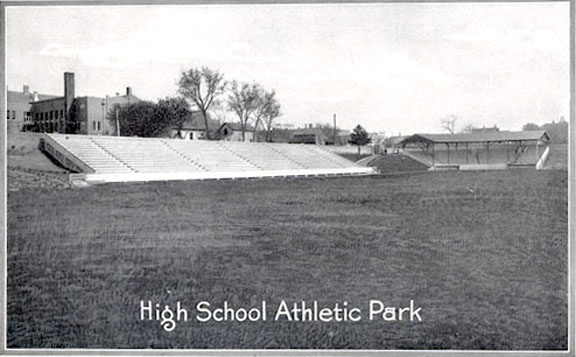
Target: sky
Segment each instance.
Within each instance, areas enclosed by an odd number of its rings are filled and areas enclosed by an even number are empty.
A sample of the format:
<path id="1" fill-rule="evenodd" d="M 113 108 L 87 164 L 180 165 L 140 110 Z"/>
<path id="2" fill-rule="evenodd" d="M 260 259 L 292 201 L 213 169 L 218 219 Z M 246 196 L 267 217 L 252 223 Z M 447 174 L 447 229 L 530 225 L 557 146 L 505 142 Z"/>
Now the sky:
<path id="1" fill-rule="evenodd" d="M 270 90 L 275 90 L 282 107 L 281 123 L 301 126 L 311 123 L 332 123 L 334 113 L 339 127 L 350 130 L 359 123 L 370 132 L 383 132 L 389 135 L 442 132 L 441 120 L 451 114 L 457 115 L 456 131 L 468 125 L 479 127 L 496 125 L 503 130 L 519 130 L 528 122 L 541 124 L 569 116 L 569 2 L 529 3 L 429 3 L 234 5 L 60 6 L 8 7 L 6 14 L 6 82 L 10 90 L 22 90 L 23 85 L 30 85 L 30 90 L 45 94 L 63 95 L 63 72 L 75 72 L 76 95 L 101 97 L 123 93 L 129 85 L 137 97 L 153 101 L 177 94 L 177 82 L 182 70 L 205 66 L 221 71 L 227 80 L 258 83 Z M 229 114 L 227 119 L 234 121 L 234 114 Z"/>

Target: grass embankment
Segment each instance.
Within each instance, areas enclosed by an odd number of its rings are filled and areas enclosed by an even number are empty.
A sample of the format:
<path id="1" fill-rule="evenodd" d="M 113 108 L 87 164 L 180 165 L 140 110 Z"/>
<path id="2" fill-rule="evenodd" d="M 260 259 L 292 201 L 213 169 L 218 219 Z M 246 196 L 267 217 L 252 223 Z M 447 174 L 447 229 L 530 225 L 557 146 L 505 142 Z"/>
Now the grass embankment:
<path id="1" fill-rule="evenodd" d="M 40 139 L 43 134 L 33 133 L 8 133 L 7 138 L 7 184 L 9 190 L 16 190 L 31 187 L 43 187 L 56 188 L 69 187 L 68 177 L 69 171 L 56 164 L 52 161 L 43 153 L 38 148 Z"/>
<path id="2" fill-rule="evenodd" d="M 567 342 L 567 171 L 510 170 L 487 172 L 443 172 L 384 177 L 149 183 L 59 190 L 29 189 L 8 193 L 8 347 L 139 348 L 331 348 L 386 349 L 565 349 Z M 316 300 L 325 305 L 345 301 L 364 310 L 370 299 L 379 299 L 387 304 L 405 306 L 411 298 L 421 309 L 422 322 L 363 321 L 352 323 L 320 322 L 182 323 L 172 332 L 164 332 L 158 322 L 139 321 L 140 299 L 164 303 L 182 302 L 189 310 L 201 299 L 217 305 L 225 300 L 238 307 L 256 306 L 264 299 L 272 306 L 282 298 L 289 301 Z"/>

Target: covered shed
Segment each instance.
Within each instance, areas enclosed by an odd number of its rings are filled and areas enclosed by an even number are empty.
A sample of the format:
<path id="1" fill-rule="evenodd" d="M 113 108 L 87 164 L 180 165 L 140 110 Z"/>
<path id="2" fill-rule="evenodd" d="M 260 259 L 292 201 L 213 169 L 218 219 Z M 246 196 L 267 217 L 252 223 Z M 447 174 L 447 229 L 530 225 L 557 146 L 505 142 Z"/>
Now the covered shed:
<path id="1" fill-rule="evenodd" d="M 419 149 L 430 156 L 432 166 L 445 165 L 462 165 L 479 164 L 536 165 L 548 152 L 549 134 L 544 130 L 536 131 L 502 132 L 476 132 L 464 134 L 415 134 L 399 141 L 395 146 L 404 149 Z"/>

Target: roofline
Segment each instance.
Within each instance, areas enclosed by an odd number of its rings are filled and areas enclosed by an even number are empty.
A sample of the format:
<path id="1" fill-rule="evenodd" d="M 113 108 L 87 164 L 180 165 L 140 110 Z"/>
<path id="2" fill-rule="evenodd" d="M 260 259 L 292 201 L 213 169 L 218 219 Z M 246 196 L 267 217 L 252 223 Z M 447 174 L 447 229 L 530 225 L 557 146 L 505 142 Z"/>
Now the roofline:
<path id="1" fill-rule="evenodd" d="M 34 101 L 28 102 L 31 104 L 40 103 L 45 102 L 58 100 L 65 99 L 64 95 L 59 97 L 57 97 L 46 99 Z"/>
<path id="2" fill-rule="evenodd" d="M 220 131 L 220 129 L 226 125 L 238 124 L 236 123 L 224 122 L 224 123 L 220 125 L 216 131 Z M 245 128 L 245 132 L 256 132 L 256 129 L 251 129 L 247 127 Z M 242 131 L 241 129 L 237 130 L 232 127 L 231 127 L 233 131 Z M 240 125 L 239 123 L 238 125 Z"/>
<path id="3" fill-rule="evenodd" d="M 511 142 L 528 141 L 541 140 L 545 136 L 549 140 L 551 139 L 549 135 L 546 130 L 540 130 L 531 132 L 542 132 L 538 138 L 504 138 L 500 139 L 480 140 L 443 140 L 441 139 L 435 140 L 428 137 L 425 135 L 443 135 L 441 134 L 414 134 L 407 137 L 394 144 L 399 145 L 404 143 L 404 142 L 413 138 L 418 138 L 424 141 L 431 143 L 439 144 L 458 143 L 476 143 L 499 142 Z M 460 135 L 468 135 L 466 134 L 457 134 Z M 519 132 L 513 132 L 516 133 L 521 133 Z"/>

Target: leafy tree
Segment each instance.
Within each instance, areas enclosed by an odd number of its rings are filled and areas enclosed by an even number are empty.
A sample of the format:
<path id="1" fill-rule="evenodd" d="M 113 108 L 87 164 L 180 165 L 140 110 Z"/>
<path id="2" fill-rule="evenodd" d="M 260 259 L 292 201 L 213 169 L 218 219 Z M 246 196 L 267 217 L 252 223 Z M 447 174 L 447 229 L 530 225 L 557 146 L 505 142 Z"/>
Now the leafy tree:
<path id="1" fill-rule="evenodd" d="M 369 135 L 365 129 L 360 125 L 357 125 L 353 130 L 353 131 L 350 138 L 350 142 L 358 147 L 358 158 L 360 157 L 361 153 L 361 146 L 363 146 L 370 143 L 371 139 Z"/>
<path id="2" fill-rule="evenodd" d="M 526 123 L 522 128 L 523 131 L 530 131 L 539 130 L 540 128 L 537 124 L 531 123 Z"/>
<path id="3" fill-rule="evenodd" d="M 552 142 L 557 143 L 568 143 L 568 124 L 565 120 L 561 120 L 557 122 L 547 123 L 542 125 L 541 128 L 542 130 L 546 130 L 550 137 Z"/>
<path id="4" fill-rule="evenodd" d="M 114 127 L 116 127 L 116 115 L 118 115 L 118 121 L 120 125 L 120 135 L 125 136 L 155 137 L 161 134 L 166 128 L 174 126 L 178 128 L 181 128 L 185 120 L 189 118 L 191 113 L 187 102 L 182 98 L 165 98 L 156 103 L 147 101 L 143 101 L 127 105 L 114 105 L 107 115 L 107 118 Z"/>
<path id="5" fill-rule="evenodd" d="M 180 97 L 173 98 L 168 97 L 159 100 L 156 114 L 157 120 L 164 123 L 162 130 L 167 127 L 175 127 L 178 131 L 178 136 L 182 137 L 181 131 L 186 120 L 190 118 L 192 113 L 189 104 L 184 98 Z"/>
<path id="6" fill-rule="evenodd" d="M 249 121 L 251 120 L 252 116 L 258 109 L 261 104 L 261 97 L 264 90 L 257 84 L 249 84 L 245 83 L 241 84 L 234 80 L 231 85 L 231 92 L 228 98 L 228 108 L 238 116 L 240 122 L 242 134 L 242 141 L 245 141 L 245 134 Z"/>
<path id="7" fill-rule="evenodd" d="M 206 66 L 199 69 L 195 68 L 182 72 L 181 76 L 178 83 L 178 92 L 200 111 L 204 120 L 206 129 L 206 138 L 210 140 L 210 135 L 209 122 L 207 113 L 211 106 L 217 102 L 220 95 L 222 95 L 226 87 L 226 82 L 224 81 L 223 74 L 216 70 L 212 70 Z"/>

